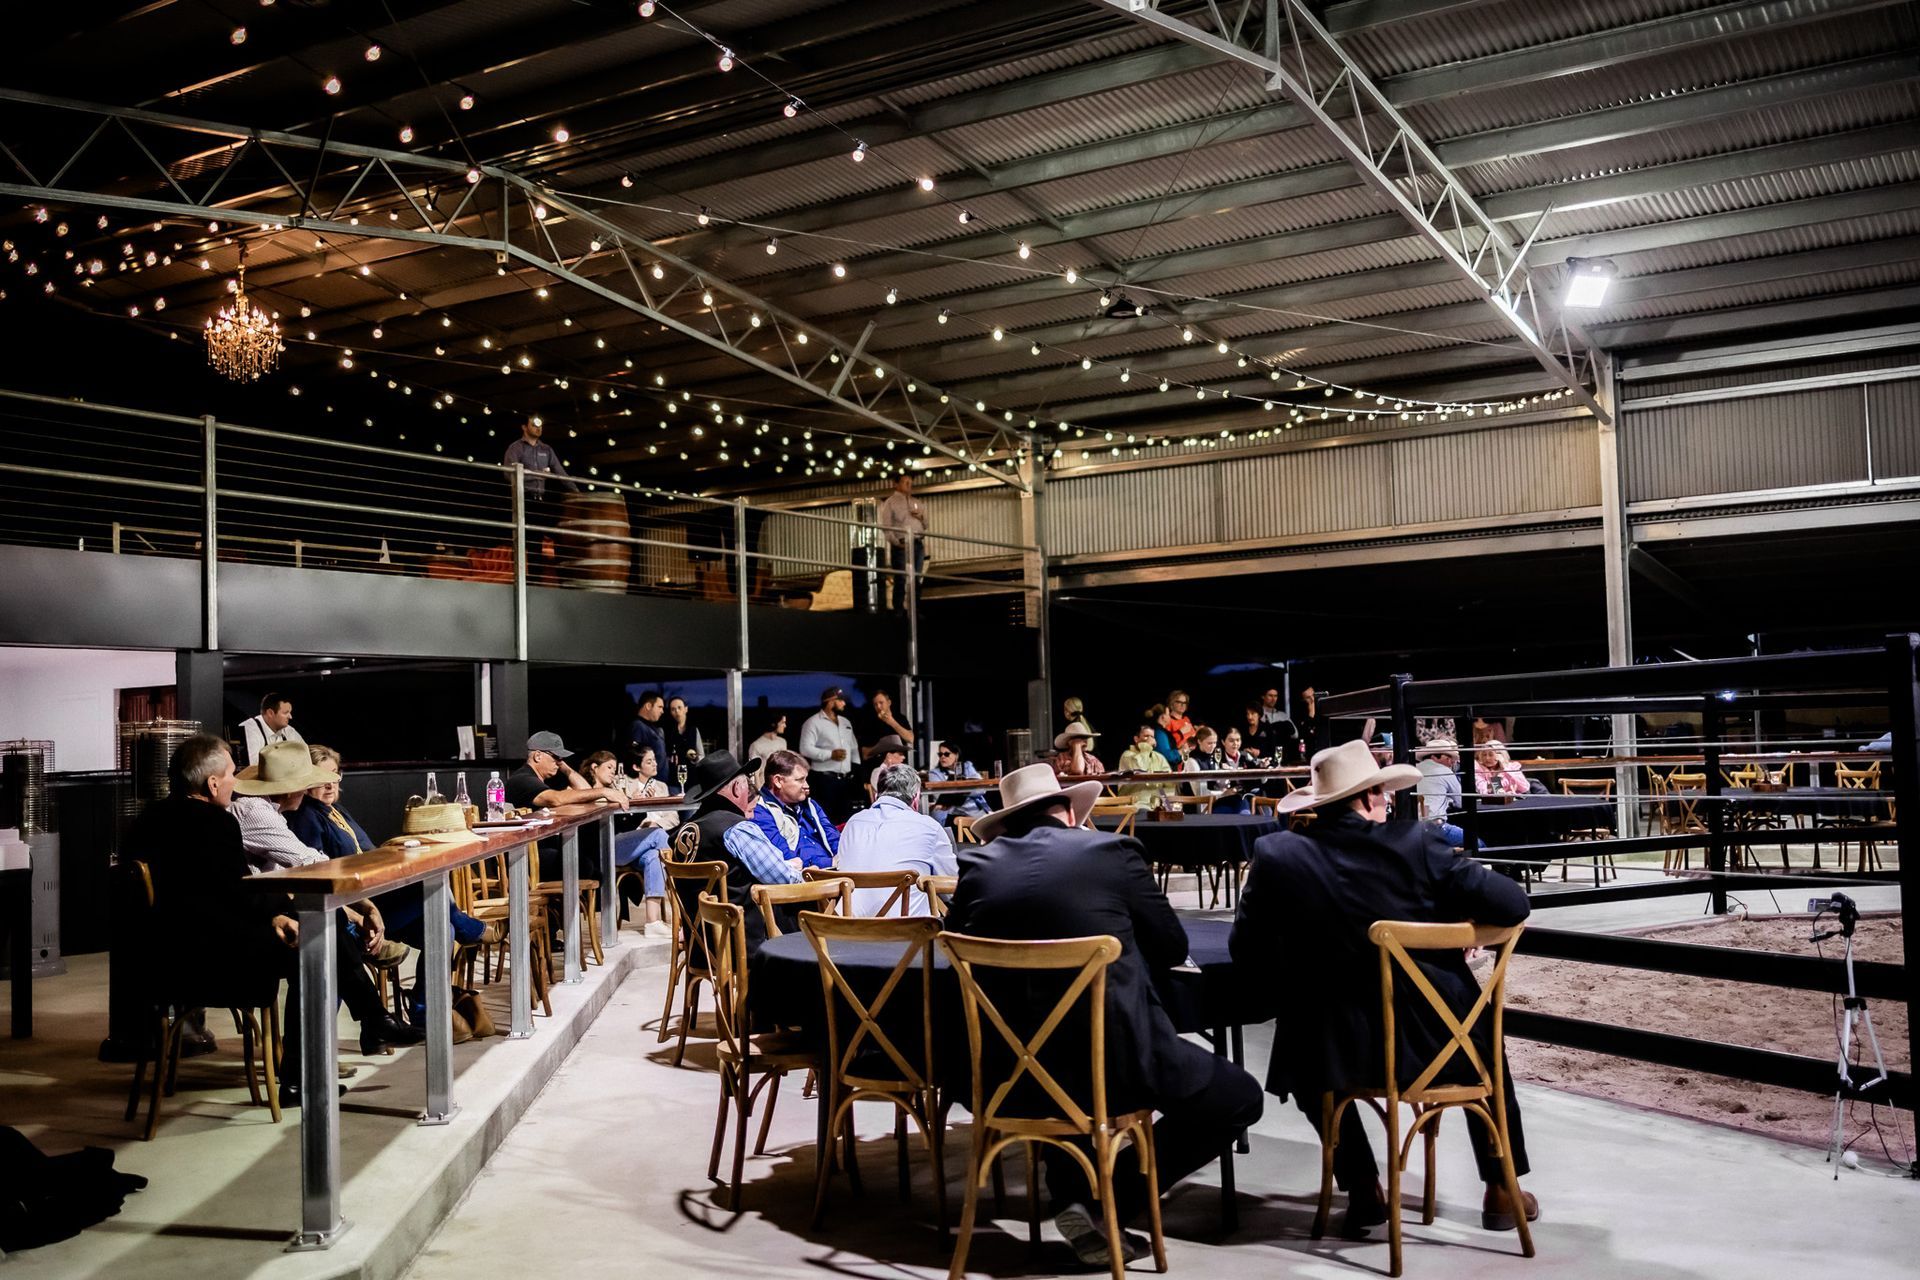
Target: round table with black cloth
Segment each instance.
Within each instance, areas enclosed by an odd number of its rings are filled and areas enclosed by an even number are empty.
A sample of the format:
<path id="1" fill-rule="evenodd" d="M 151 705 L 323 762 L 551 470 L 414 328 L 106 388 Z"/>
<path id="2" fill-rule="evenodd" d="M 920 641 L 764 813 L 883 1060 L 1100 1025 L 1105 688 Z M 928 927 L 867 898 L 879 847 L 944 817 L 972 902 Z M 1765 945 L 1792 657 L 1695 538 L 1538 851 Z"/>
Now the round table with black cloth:
<path id="1" fill-rule="evenodd" d="M 1228 947 L 1231 920 L 1184 920 L 1192 967 L 1153 973 L 1156 991 L 1178 1031 L 1215 1037 L 1223 1031 L 1274 1016 L 1269 1005 L 1237 977 Z M 824 1035 L 823 989 L 815 952 L 804 934 L 796 932 L 765 940 L 751 964 L 750 997 L 755 1025 L 787 1027 Z M 876 996 L 901 955 L 896 943 L 836 943 L 832 951 L 837 967 L 864 1000 Z M 944 956 L 936 946 L 934 1008 L 937 1053 L 951 1044 L 964 1052 L 965 1034 L 959 985 Z M 882 1011 L 881 1024 L 891 1033 L 896 1026 L 913 1027 L 919 1006 L 918 969 L 905 976 Z"/>
<path id="2" fill-rule="evenodd" d="M 1611 825 L 1617 808 L 1613 799 L 1588 796 L 1563 796 L 1534 794 L 1503 801 L 1480 798 L 1473 831 L 1488 849 L 1559 842 L 1568 831 Z M 1451 815 L 1451 820 L 1465 829 L 1468 824 L 1464 812 Z M 1548 855 L 1525 860 L 1542 864 L 1553 860 Z"/>
<path id="3" fill-rule="evenodd" d="M 1248 814 L 1190 813 L 1177 820 L 1153 820 L 1144 810 L 1136 819 L 1132 834 L 1143 843 L 1150 864 L 1163 868 L 1176 868 L 1210 873 L 1216 905 L 1224 884 L 1226 906 L 1233 907 L 1238 883 L 1237 868 L 1250 861 L 1254 843 L 1262 837 L 1284 829 L 1275 818 Z M 1101 816 L 1094 824 L 1104 830 L 1113 830 L 1120 820 Z"/>

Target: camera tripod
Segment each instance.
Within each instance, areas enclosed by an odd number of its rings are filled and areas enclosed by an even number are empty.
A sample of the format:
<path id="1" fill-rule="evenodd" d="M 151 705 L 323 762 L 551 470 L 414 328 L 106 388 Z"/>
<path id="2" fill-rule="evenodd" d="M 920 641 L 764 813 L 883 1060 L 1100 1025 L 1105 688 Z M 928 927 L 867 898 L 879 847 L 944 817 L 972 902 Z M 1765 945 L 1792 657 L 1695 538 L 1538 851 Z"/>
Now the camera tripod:
<path id="1" fill-rule="evenodd" d="M 1836 928 L 1812 934 L 1810 940 L 1816 943 L 1839 935 L 1844 943 L 1843 955 L 1846 989 L 1843 999 L 1844 1018 L 1839 1031 L 1837 1067 L 1839 1081 L 1834 1100 L 1832 1136 L 1828 1159 L 1835 1166 L 1834 1177 L 1837 1181 L 1843 1148 L 1842 1122 L 1844 1101 L 1850 1092 L 1857 1096 L 1886 1082 L 1888 1074 L 1867 1003 L 1857 992 L 1853 959 L 1853 941 L 1859 918 L 1858 908 L 1847 895 L 1837 893 L 1828 898 L 1810 900 L 1809 911 L 1817 918 L 1829 914 L 1836 915 Z M 1854 1081 L 1850 1059 L 1856 1028 L 1864 1025 L 1866 1043 L 1871 1048 L 1876 1075 L 1862 1084 Z"/>

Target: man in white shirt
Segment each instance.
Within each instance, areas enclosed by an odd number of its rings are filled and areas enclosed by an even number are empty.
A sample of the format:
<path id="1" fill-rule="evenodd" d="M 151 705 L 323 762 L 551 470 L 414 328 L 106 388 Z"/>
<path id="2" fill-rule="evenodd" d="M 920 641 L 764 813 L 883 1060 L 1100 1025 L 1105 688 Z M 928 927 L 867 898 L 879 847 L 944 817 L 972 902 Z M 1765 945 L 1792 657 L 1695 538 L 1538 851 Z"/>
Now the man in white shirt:
<path id="1" fill-rule="evenodd" d="M 924 572 L 926 519 L 923 505 L 912 495 L 912 475 L 904 472 L 896 479 L 893 491 L 879 506 L 879 522 L 889 545 L 889 567 L 896 572 L 891 575 L 893 610 L 903 613 L 907 611 L 907 581 L 904 575 L 908 562 L 908 545 L 913 547 L 913 576 L 918 577 Z"/>
<path id="2" fill-rule="evenodd" d="M 808 760 L 812 795 L 835 821 L 842 821 L 851 810 L 852 798 L 848 793 L 847 781 L 853 764 L 860 754 L 854 728 L 844 713 L 848 704 L 842 687 L 834 686 L 822 691 L 819 712 L 803 722 L 798 743 L 798 752 Z"/>
<path id="3" fill-rule="evenodd" d="M 957 859 L 950 839 L 941 824 L 913 808 L 920 791 L 919 776 L 909 764 L 893 764 L 880 770 L 875 805 L 852 816 L 842 830 L 835 868 L 846 871 L 912 870 L 923 875 L 957 875 Z M 882 909 L 893 892 L 885 889 L 858 889 L 853 892 L 852 913 L 858 916 L 874 916 Z M 930 915 L 925 893 L 915 888 L 910 895 L 909 915 Z"/>
<path id="4" fill-rule="evenodd" d="M 262 750 L 269 745 L 282 742 L 304 743 L 302 736 L 291 726 L 292 712 L 290 699 L 278 692 L 269 692 L 261 701 L 259 714 L 243 722 L 242 728 L 245 765 L 251 765 L 260 761 Z"/>
<path id="5" fill-rule="evenodd" d="M 1418 753 L 1417 767 L 1422 775 L 1416 787 L 1422 818 L 1429 821 L 1445 822 L 1451 809 L 1460 807 L 1462 794 L 1457 768 L 1459 759 L 1457 742 L 1449 738 L 1437 737 L 1428 742 Z"/>

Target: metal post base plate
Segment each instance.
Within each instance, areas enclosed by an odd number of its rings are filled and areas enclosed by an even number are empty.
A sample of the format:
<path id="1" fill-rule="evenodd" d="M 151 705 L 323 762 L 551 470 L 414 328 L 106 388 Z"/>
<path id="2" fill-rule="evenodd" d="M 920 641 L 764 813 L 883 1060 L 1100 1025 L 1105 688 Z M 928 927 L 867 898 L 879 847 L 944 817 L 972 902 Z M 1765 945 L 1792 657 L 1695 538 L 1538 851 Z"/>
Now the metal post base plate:
<path id="1" fill-rule="evenodd" d="M 449 1124 L 461 1109 L 458 1105 L 453 1105 L 443 1116 L 435 1117 L 422 1112 L 417 1119 L 417 1125 L 421 1127 L 434 1127 Z"/>
<path id="2" fill-rule="evenodd" d="M 317 1233 L 296 1233 L 286 1246 L 286 1252 L 309 1252 L 330 1249 L 351 1228 L 351 1220 L 342 1218 L 337 1228 L 331 1232 Z"/>

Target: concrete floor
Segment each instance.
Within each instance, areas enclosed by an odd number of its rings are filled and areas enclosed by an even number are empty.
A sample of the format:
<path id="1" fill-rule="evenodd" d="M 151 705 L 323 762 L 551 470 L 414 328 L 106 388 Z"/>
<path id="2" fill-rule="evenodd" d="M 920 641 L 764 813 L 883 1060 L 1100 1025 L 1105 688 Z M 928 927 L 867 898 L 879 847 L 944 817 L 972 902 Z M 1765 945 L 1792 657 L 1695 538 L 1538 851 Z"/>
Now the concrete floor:
<path id="1" fill-rule="evenodd" d="M 951 1245 L 936 1232 L 923 1157 L 916 1157 L 913 1198 L 902 1203 L 892 1189 L 889 1119 L 876 1107 L 863 1123 L 867 1196 L 856 1200 L 837 1179 L 822 1229 L 810 1230 L 813 1113 L 790 1081 L 775 1118 L 768 1156 L 748 1159 L 743 1213 L 724 1212 L 705 1174 L 717 1088 L 711 1071 L 670 1068 L 650 1026 L 659 1015 L 664 974 L 647 967 L 628 979 L 408 1273 L 410 1280 L 467 1280 L 521 1273 L 531 1264 L 549 1273 L 786 1277 L 935 1277 L 945 1272 Z M 1478 1229 L 1478 1187 L 1462 1131 L 1454 1124 L 1441 1142 L 1440 1218 L 1431 1228 L 1408 1222 L 1406 1272 L 1419 1278 L 1787 1277 L 1840 1269 L 1855 1280 L 1911 1276 L 1920 1239 L 1920 1185 L 1873 1163 L 1834 1179 L 1821 1153 L 1737 1132 L 1540 1089 L 1522 1089 L 1535 1173 L 1526 1183 L 1543 1200 L 1535 1260 L 1520 1258 L 1516 1238 Z M 1171 1269 L 1189 1277 L 1384 1275 L 1385 1243 L 1312 1242 L 1307 1236 L 1319 1164 L 1311 1130 L 1290 1105 L 1269 1107 L 1239 1165 L 1242 1225 L 1230 1239 L 1220 1239 L 1218 1191 L 1211 1168 L 1171 1196 L 1166 1215 Z M 1049 1224 L 1040 1253 L 1029 1254 L 1021 1222 L 984 1226 L 972 1249 L 970 1272 L 979 1275 L 1036 1276 L 1079 1273 Z M 949 1150 L 949 1187 L 958 1205 L 965 1136 L 957 1132 Z M 1247 1059 L 1258 1067 L 1267 1059 L 1271 1028 L 1249 1029 Z M 1008 1208 L 1024 1204 L 1015 1176 Z M 1676 919 L 1692 913 L 1678 902 L 1664 910 Z M 688 1061 L 711 1065 L 704 1050 Z"/>

